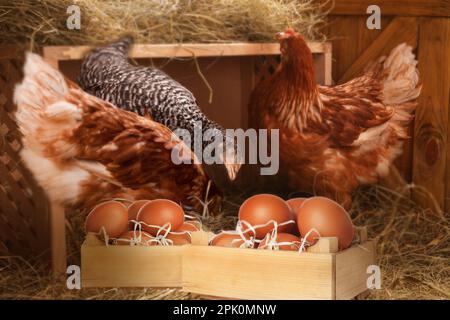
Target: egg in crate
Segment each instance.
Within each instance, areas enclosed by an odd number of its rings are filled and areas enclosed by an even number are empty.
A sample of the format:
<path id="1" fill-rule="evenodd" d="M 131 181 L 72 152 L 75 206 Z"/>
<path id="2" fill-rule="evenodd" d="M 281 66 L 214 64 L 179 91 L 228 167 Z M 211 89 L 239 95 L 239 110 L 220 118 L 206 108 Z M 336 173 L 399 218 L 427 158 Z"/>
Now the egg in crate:
<path id="1" fill-rule="evenodd" d="M 222 232 L 218 234 L 212 239 L 211 244 L 213 246 L 228 247 L 232 247 L 239 248 L 244 242 L 244 241 L 239 234 L 238 234 L 233 231 L 230 231 L 234 233 L 230 233 L 224 232 L 222 230 Z"/>
<path id="2" fill-rule="evenodd" d="M 199 231 L 199 228 L 195 225 L 189 222 L 184 222 L 180 227 L 167 235 L 167 239 L 171 239 L 172 240 L 174 245 L 180 245 L 184 244 L 191 243 L 191 238 L 190 234 L 193 232 Z"/>
<path id="3" fill-rule="evenodd" d="M 274 221 L 278 224 L 287 223 L 292 217 L 291 207 L 281 198 L 277 196 L 269 194 L 259 194 L 251 197 L 244 201 L 239 210 L 239 220 L 244 221 L 254 227 L 264 225 L 264 226 L 256 228 L 255 233 L 257 239 L 261 239 L 273 230 L 274 224 L 268 221 Z M 278 232 L 288 232 L 293 226 L 289 224 L 278 226 Z M 242 225 L 242 231 L 247 231 L 249 228 L 244 222 Z"/>
<path id="4" fill-rule="evenodd" d="M 292 251 L 299 251 L 301 243 L 301 239 L 293 234 L 285 233 L 278 233 L 274 242 L 274 246 L 275 250 Z M 270 241 L 272 235 L 268 234 L 259 244 L 257 249 L 271 250 Z"/>
<path id="5" fill-rule="evenodd" d="M 150 201 L 142 206 L 137 215 L 137 221 L 142 222 L 142 229 L 147 232 L 153 236 L 156 236 L 161 227 L 166 226 L 164 225 L 170 226 L 170 231 L 176 230 L 181 227 L 184 222 L 184 212 L 182 208 L 176 203 L 170 200 L 164 199 L 159 199 Z"/>
<path id="6" fill-rule="evenodd" d="M 134 201 L 128 208 L 129 221 L 130 220 L 136 220 L 139 210 L 146 204 L 152 200 L 136 200 L 138 201 Z"/>
<path id="7" fill-rule="evenodd" d="M 311 197 L 302 204 L 297 213 L 297 226 L 302 237 L 306 237 L 307 241 L 312 244 L 316 241 L 318 237 L 337 237 L 339 249 L 342 250 L 350 246 L 354 236 L 354 229 L 351 218 L 344 208 L 333 200 L 323 197 Z M 312 230 L 318 230 L 316 232 Z"/>
<path id="8" fill-rule="evenodd" d="M 91 232 L 93 233 L 100 234 L 103 227 L 105 232 L 109 237 L 114 238 L 118 237 L 126 231 L 128 230 L 128 211 L 125 205 L 120 202 L 116 201 L 108 201 L 99 204 L 92 209 L 88 215 L 85 221 L 85 228 L 87 232 Z"/>
<path id="9" fill-rule="evenodd" d="M 292 210 L 293 215 L 294 219 L 296 218 L 296 214 L 300 208 L 301 206 L 308 198 L 299 197 L 297 198 L 293 198 L 286 201 L 287 205 L 288 204 Z"/>
<path id="10" fill-rule="evenodd" d="M 301 206 L 307 199 L 308 198 L 298 197 L 297 198 L 293 198 L 286 201 L 286 203 L 290 206 L 291 210 L 291 219 L 295 221 L 295 224 L 292 224 L 289 233 L 296 234 L 294 235 L 299 235 L 298 229 L 296 221 L 297 221 L 297 213 Z"/>
<path id="11" fill-rule="evenodd" d="M 180 234 L 176 232 L 169 232 L 171 233 L 167 234 L 166 239 L 170 240 L 172 241 L 171 245 L 178 246 L 176 245 L 181 245 L 190 244 L 191 242 L 191 238 L 186 234 Z"/>

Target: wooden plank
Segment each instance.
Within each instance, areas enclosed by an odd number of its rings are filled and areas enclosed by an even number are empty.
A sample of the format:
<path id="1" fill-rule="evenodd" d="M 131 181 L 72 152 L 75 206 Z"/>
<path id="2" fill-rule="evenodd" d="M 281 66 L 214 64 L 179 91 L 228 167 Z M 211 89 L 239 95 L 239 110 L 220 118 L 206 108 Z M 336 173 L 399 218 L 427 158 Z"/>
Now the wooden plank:
<path id="1" fill-rule="evenodd" d="M 314 253 L 334 253 L 338 252 L 338 238 L 334 237 L 321 237 L 317 242 L 317 243 L 312 246 L 307 248 L 307 252 Z"/>
<path id="2" fill-rule="evenodd" d="M 450 168 L 447 164 L 450 159 L 448 144 L 449 117 L 450 59 L 450 19 L 422 19 L 420 25 L 420 40 L 418 52 L 419 69 L 423 85 L 418 107 L 416 111 L 414 136 L 413 183 L 428 191 L 424 192 L 419 190 L 413 194 L 416 201 L 425 207 L 439 210 L 436 205 L 444 209 L 446 201 L 448 210 L 449 192 L 447 186 L 450 176 Z M 434 199 L 429 197 L 426 192 L 432 193 Z"/>
<path id="3" fill-rule="evenodd" d="M 336 283 L 336 299 L 351 299 L 355 297 L 359 294 L 367 290 L 367 280 L 368 276 L 367 271 L 367 267 L 376 263 L 376 253 L 375 244 L 372 240 L 338 253 L 335 255 L 336 271 L 335 277 Z"/>
<path id="4" fill-rule="evenodd" d="M 81 249 L 82 286 L 85 287 L 181 287 L 182 283 L 182 258 L 183 246 L 154 246 L 150 247 L 138 246 L 91 246 L 84 244 Z"/>
<path id="5" fill-rule="evenodd" d="M 56 275 L 61 275 L 66 273 L 67 263 L 67 256 L 65 224 L 65 212 L 64 208 L 60 205 L 55 203 L 51 203 L 50 218 L 50 229 L 51 237 L 50 235 L 51 245 L 52 271 Z"/>
<path id="6" fill-rule="evenodd" d="M 334 299 L 333 280 L 334 254 L 317 254 L 305 252 L 300 254 L 296 252 L 259 250 L 203 246 L 186 246 L 183 256 L 183 290 L 204 295 L 244 299 Z"/>
<path id="7" fill-rule="evenodd" d="M 316 80 L 318 84 L 325 85 L 332 85 L 332 47 L 331 43 L 325 43 L 324 46 L 325 51 L 321 54 L 314 54 L 314 65 L 316 76 Z"/>
<path id="8" fill-rule="evenodd" d="M 371 5 L 377 5 L 380 7 L 382 15 L 420 16 L 446 17 L 450 16 L 450 4 L 448 0 L 409 0 L 406 2 L 402 3 L 397 0 L 339 0 L 335 1 L 327 1 L 328 8 L 332 8 L 331 14 L 348 15 L 362 15 L 366 14 L 367 7 Z"/>
<path id="9" fill-rule="evenodd" d="M 130 52 L 130 58 L 153 58 L 176 57 L 190 57 L 194 56 L 199 57 L 234 56 L 276 55 L 280 54 L 278 43 L 233 43 L 219 44 L 214 43 L 210 44 L 137 44 L 133 46 Z M 45 46 L 43 49 L 43 56 L 49 61 L 81 60 L 87 52 L 94 48 L 91 46 Z M 326 51 L 326 44 L 321 42 L 309 42 L 308 45 L 313 53 L 320 53 Z"/>
<path id="10" fill-rule="evenodd" d="M 332 73 L 333 79 L 338 80 L 359 56 L 379 35 L 383 31 L 378 29 L 369 30 L 366 26 L 366 17 L 356 16 L 329 16 L 327 26 L 325 32 L 329 40 L 333 46 Z M 382 16 L 381 21 L 382 28 L 388 25 L 392 19 L 391 17 Z"/>
<path id="11" fill-rule="evenodd" d="M 198 231 L 196 232 L 192 232 L 191 237 L 191 244 L 196 245 L 202 245 L 207 246 L 209 242 L 210 233 L 209 233 L 205 231 Z"/>
<path id="12" fill-rule="evenodd" d="M 255 66 L 255 58 L 251 57 L 251 58 L 240 59 L 241 86 L 240 90 L 241 98 L 241 104 L 242 108 L 241 111 L 242 123 L 241 128 L 245 130 L 250 127 L 249 118 L 249 112 L 248 108 L 250 97 L 255 85 L 255 74 L 254 70 Z"/>
<path id="13" fill-rule="evenodd" d="M 402 43 L 406 42 L 414 48 L 417 46 L 417 37 L 418 19 L 414 17 L 397 17 L 389 24 L 377 38 L 354 62 L 341 77 L 338 82 L 343 83 L 359 75 L 370 62 L 374 61 L 380 57 L 389 53 L 393 48 Z"/>

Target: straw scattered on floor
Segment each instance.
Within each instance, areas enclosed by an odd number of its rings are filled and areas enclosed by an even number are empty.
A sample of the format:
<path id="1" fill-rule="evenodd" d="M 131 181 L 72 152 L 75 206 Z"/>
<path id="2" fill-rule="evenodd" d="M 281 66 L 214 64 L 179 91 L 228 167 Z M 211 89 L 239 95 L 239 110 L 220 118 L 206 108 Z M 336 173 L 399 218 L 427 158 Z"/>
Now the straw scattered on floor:
<path id="1" fill-rule="evenodd" d="M 378 186 L 360 190 L 355 194 L 353 207 L 351 212 L 355 225 L 368 227 L 369 237 L 377 239 L 378 261 L 382 271 L 382 288 L 371 292 L 368 299 L 450 299 L 450 220 L 448 214 L 437 213 L 430 210 L 424 210 L 415 204 L 406 196 L 407 192 L 395 192 Z M 64 279 L 53 279 L 49 274 L 48 265 L 38 258 L 26 260 L 20 257 L 5 254 L 0 257 L 0 298 L 5 299 L 199 299 L 199 296 L 182 292 L 176 289 L 95 289 L 67 290 Z M 82 227 L 84 218 L 79 213 L 68 216 L 69 264 L 79 264 L 79 250 L 83 237 Z M 235 224 L 238 205 L 235 199 L 225 199 L 223 212 L 217 217 L 205 217 L 205 223 L 210 229 L 217 230 L 223 227 L 230 228 Z"/>

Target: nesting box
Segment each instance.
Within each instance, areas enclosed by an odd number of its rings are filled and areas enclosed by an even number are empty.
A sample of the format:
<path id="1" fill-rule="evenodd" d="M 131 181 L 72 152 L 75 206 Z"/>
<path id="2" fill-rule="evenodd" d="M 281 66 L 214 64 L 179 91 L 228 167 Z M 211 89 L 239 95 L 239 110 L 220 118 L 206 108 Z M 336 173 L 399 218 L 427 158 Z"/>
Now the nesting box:
<path id="1" fill-rule="evenodd" d="M 375 242 L 367 240 L 366 231 L 358 228 L 358 243 L 342 251 L 338 251 L 338 238 L 322 238 L 305 252 L 281 251 L 218 247 L 208 245 L 208 233 L 201 231 L 192 233 L 192 244 L 180 246 L 108 246 L 89 234 L 81 249 L 82 265 L 82 287 L 179 287 L 184 291 L 198 294 L 208 297 L 242 299 L 317 299 L 330 300 L 355 298 L 367 292 L 368 267 L 376 263 Z"/>

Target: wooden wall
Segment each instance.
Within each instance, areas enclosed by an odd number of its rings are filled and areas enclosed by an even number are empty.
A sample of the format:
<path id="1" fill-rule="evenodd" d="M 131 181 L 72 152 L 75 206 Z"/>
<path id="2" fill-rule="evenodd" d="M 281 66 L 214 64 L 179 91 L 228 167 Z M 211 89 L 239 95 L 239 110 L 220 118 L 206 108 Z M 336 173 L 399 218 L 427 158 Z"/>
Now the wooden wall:
<path id="1" fill-rule="evenodd" d="M 410 130 L 412 138 L 405 146 L 404 154 L 396 162 L 397 167 L 404 178 L 418 186 L 412 194 L 415 199 L 424 206 L 433 208 L 437 205 L 444 210 L 450 210 L 450 140 L 449 111 L 450 67 L 450 0 L 417 0 L 403 1 L 381 0 L 335 0 L 334 6 L 331 10 L 325 31 L 333 45 L 333 79 L 335 83 L 342 83 L 361 73 L 368 62 L 387 53 L 398 44 L 405 42 L 413 46 L 418 57 L 420 74 L 423 87 L 414 123 Z M 366 19 L 370 16 L 366 12 L 368 5 L 378 5 L 381 10 L 381 30 L 369 30 L 366 26 Z M 434 200 L 425 194 L 429 192 L 433 195 Z"/>

